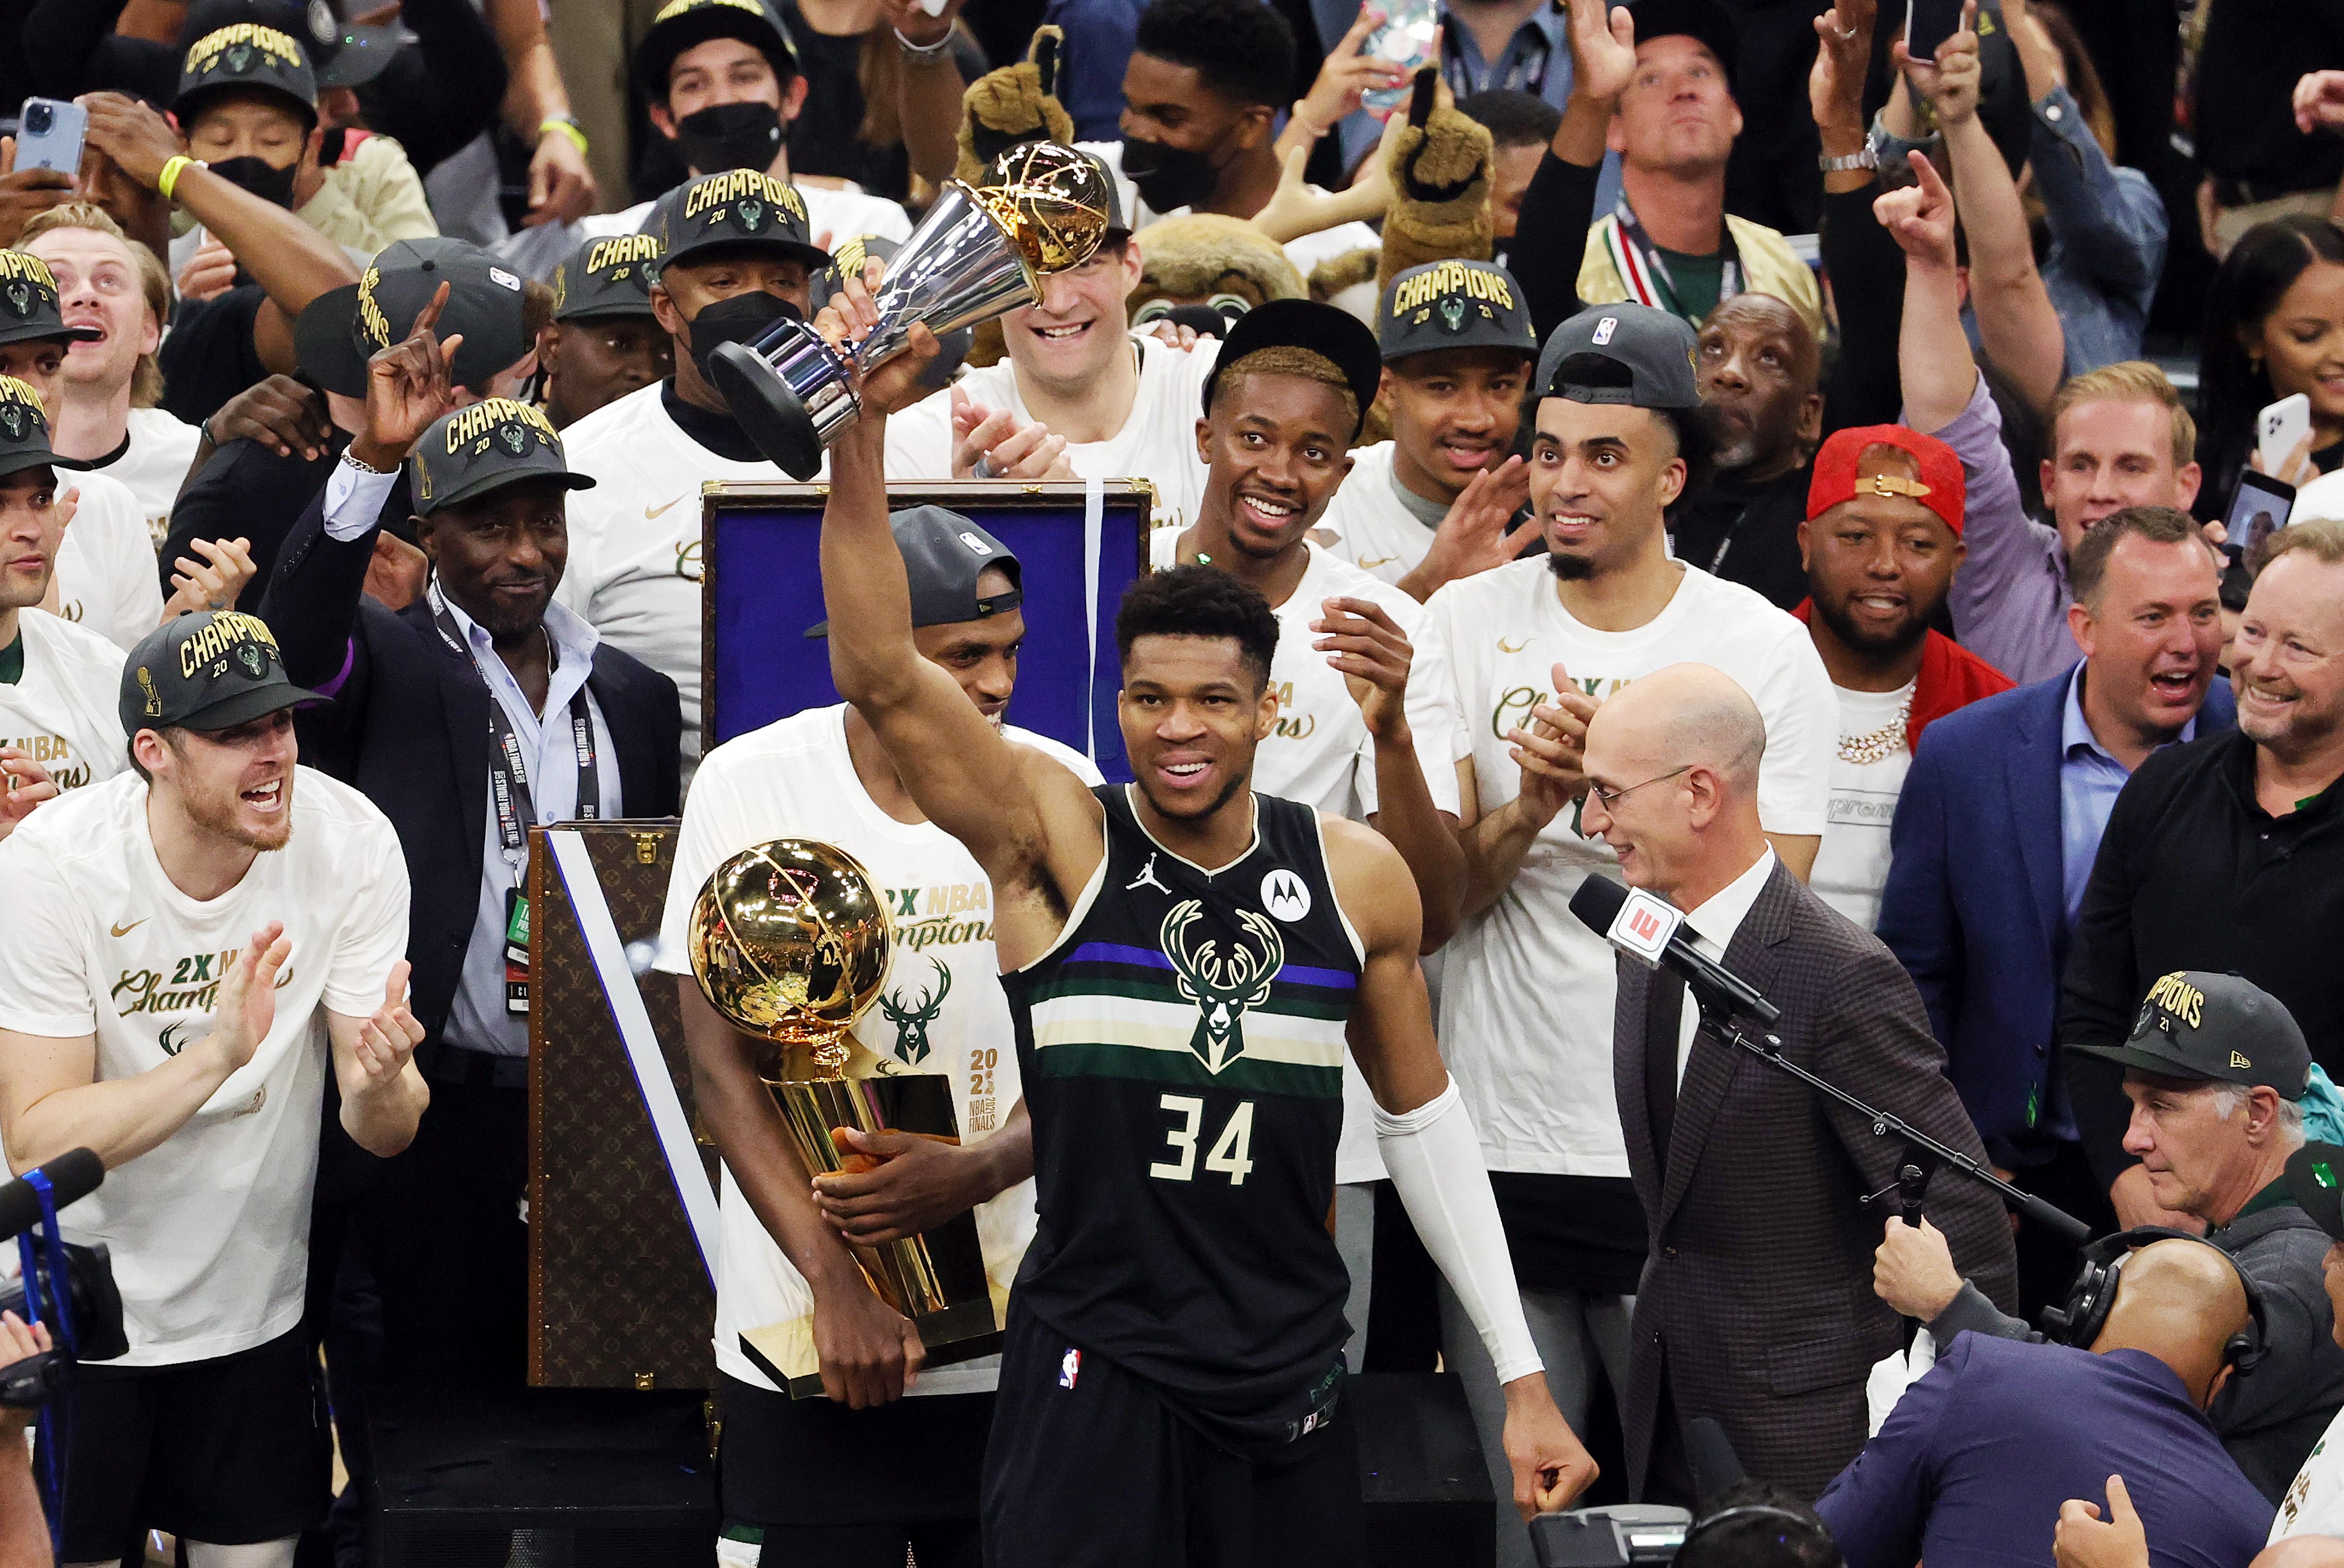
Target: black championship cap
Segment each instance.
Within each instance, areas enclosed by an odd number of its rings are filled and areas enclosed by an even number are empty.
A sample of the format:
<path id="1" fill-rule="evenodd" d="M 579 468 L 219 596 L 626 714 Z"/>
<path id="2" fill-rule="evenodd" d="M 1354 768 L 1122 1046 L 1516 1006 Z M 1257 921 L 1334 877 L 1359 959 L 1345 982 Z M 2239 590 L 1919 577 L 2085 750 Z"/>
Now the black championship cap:
<path id="1" fill-rule="evenodd" d="M 41 257 L 18 250 L 0 248 L 0 345 L 54 340 L 62 344 L 96 338 L 103 335 L 96 327 L 67 327 L 62 322 L 59 292 L 53 276 Z"/>
<path id="2" fill-rule="evenodd" d="M 702 176 L 661 196 L 644 220 L 642 232 L 657 237 L 664 251 L 653 264 L 653 282 L 663 266 L 688 259 L 695 253 L 722 246 L 763 246 L 817 269 L 828 266 L 830 256 L 812 244 L 809 220 L 802 196 L 793 186 L 758 170 L 736 169 Z"/>
<path id="3" fill-rule="evenodd" d="M 1687 35 L 1705 47 L 1717 58 L 1724 73 L 1729 92 L 1733 91 L 1738 65 L 1738 42 L 1731 20 L 1714 0 L 1637 0 L 1630 8 L 1636 43 L 1670 35 Z"/>
<path id="4" fill-rule="evenodd" d="M 2117 1062 L 2125 1067 L 2167 1077 L 2271 1087 L 2288 1101 L 2300 1099 L 2308 1085 L 2311 1057 L 2303 1033 L 2285 1007 L 2274 997 L 2238 975 L 2176 970 L 2158 979 L 2149 990 L 2129 1038 L 2119 1046 L 2068 1048 Z"/>
<path id="5" fill-rule="evenodd" d="M 50 425 L 40 397 L 31 386 L 14 377 L 0 376 L 0 478 L 39 466 L 76 470 L 91 468 L 91 463 L 57 457 L 50 447 Z"/>
<path id="6" fill-rule="evenodd" d="M 2309 1141 L 2291 1153 L 2285 1165 L 2285 1175 L 2291 1199 L 2334 1241 L 2344 1241 L 2344 1146 Z"/>
<path id="7" fill-rule="evenodd" d="M 784 83 L 801 71 L 797 52 L 786 26 L 758 0 L 672 0 L 656 13 L 635 52 L 637 84 L 648 102 L 663 105 L 668 99 L 668 77 L 677 56 L 714 37 L 733 37 L 750 44 L 766 55 L 775 74 Z"/>
<path id="8" fill-rule="evenodd" d="M 328 700 L 318 694 L 294 686 L 286 677 L 278 646 L 268 628 L 259 618 L 233 609 L 185 613 L 146 635 L 131 651 L 125 665 L 117 703 L 124 733 L 178 727 L 199 730 L 220 730 L 296 706 Z"/>
<path id="9" fill-rule="evenodd" d="M 184 126 L 207 95 L 229 87 L 270 92 L 288 100 L 311 126 L 316 122 L 317 83 L 307 47 L 293 33 L 258 21 L 238 21 L 197 36 L 185 52 L 173 108 Z"/>
<path id="10" fill-rule="evenodd" d="M 1381 357 L 1386 364 L 1416 354 L 1444 349 L 1485 347 L 1510 349 L 1534 359 L 1539 351 L 1535 329 L 1518 284 L 1507 270 L 1483 261 L 1450 259 L 1414 266 L 1395 276 L 1380 301 L 1377 330 Z"/>
<path id="11" fill-rule="evenodd" d="M 1590 307 L 1556 327 L 1541 353 L 1533 380 L 1534 394 L 1589 404 L 1614 404 L 1647 408 L 1692 409 L 1700 404 L 1694 370 L 1695 336 L 1692 327 L 1672 313 L 1624 301 Z"/>
<path id="12" fill-rule="evenodd" d="M 656 235 L 632 234 L 590 239 L 572 251 L 557 267 L 551 280 L 555 297 L 554 320 L 561 321 L 618 316 L 652 317 L 648 291 L 652 266 L 661 254 L 661 244 Z"/>
<path id="13" fill-rule="evenodd" d="M 914 627 L 954 624 L 986 618 L 1022 605 L 1022 567 L 1013 552 L 971 518 L 936 505 L 921 505 L 891 513 L 890 525 L 906 568 Z M 983 572 L 996 568 L 1011 579 L 1008 591 L 987 598 L 978 594 L 977 582 Z M 811 639 L 827 637 L 827 620 L 811 626 L 803 635 Z"/>
<path id="14" fill-rule="evenodd" d="M 409 458 L 410 489 L 417 516 L 429 516 L 443 508 L 526 479 L 552 478 L 572 491 L 594 487 L 594 478 L 569 471 L 558 434 L 544 415 L 534 407 L 496 397 L 451 412 L 431 425 L 419 440 Z"/>
<path id="15" fill-rule="evenodd" d="M 490 253 L 464 240 L 439 236 L 395 242 L 378 255 L 358 282 L 320 295 L 303 310 L 295 327 L 299 368 L 329 391 L 355 397 L 365 396 L 368 361 L 374 354 L 404 339 L 443 281 L 450 286 L 450 298 L 435 329 L 440 338 L 462 334 L 451 367 L 454 383 L 478 390 L 528 353 L 532 345 L 525 330 L 522 280 Z"/>
<path id="16" fill-rule="evenodd" d="M 320 42 L 315 52 L 315 75 L 319 90 L 339 87 L 356 88 L 372 81 L 388 67 L 406 40 L 398 23 L 365 24 L 335 20 L 331 25 L 331 41 Z M 314 0 L 310 10 L 314 12 L 324 0 Z"/>
<path id="17" fill-rule="evenodd" d="M 1225 369 L 1256 351 L 1275 347 L 1297 347 L 1315 353 L 1332 362 L 1344 377 L 1357 400 L 1361 426 L 1380 387 L 1381 358 L 1374 336 L 1356 317 L 1335 306 L 1302 299 L 1272 300 L 1245 313 L 1230 325 L 1202 391 L 1202 409 L 1209 417 L 1218 379 Z M 1357 437 L 1359 427 L 1349 435 Z"/>

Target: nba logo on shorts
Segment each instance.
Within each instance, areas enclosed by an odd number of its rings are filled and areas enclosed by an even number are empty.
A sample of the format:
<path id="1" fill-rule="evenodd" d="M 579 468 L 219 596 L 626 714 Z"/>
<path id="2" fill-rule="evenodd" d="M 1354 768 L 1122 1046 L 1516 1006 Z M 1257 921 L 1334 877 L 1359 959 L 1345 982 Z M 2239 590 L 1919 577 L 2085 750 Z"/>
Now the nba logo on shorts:
<path id="1" fill-rule="evenodd" d="M 1062 1359 L 1058 1381 L 1062 1388 L 1071 1390 L 1075 1388 L 1079 1374 L 1080 1351 L 1076 1348 L 1070 1348 L 1066 1351 Z"/>

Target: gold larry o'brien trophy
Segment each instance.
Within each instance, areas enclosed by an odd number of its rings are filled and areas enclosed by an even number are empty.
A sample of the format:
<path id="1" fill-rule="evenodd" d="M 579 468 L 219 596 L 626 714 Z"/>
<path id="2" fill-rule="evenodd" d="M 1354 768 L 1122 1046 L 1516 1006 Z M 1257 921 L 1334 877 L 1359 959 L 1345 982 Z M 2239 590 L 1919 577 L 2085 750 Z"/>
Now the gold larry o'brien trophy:
<path id="1" fill-rule="evenodd" d="M 811 480 L 819 470 L 824 447 L 860 415 L 860 398 L 849 385 L 851 363 L 866 375 L 905 349 L 911 325 L 923 322 L 938 337 L 1039 300 L 1039 276 L 1079 266 L 1090 257 L 1106 231 L 1109 206 L 1104 174 L 1096 160 L 1059 143 L 1030 142 L 1012 147 L 996 159 L 985 186 L 952 180 L 890 261 L 875 300 L 880 320 L 863 342 L 845 354 L 831 347 L 807 323 L 786 319 L 753 345 L 723 344 L 711 355 L 711 371 L 729 407 L 756 447 L 796 480 Z"/>
<path id="2" fill-rule="evenodd" d="M 723 861 L 699 894 L 689 922 L 688 945 L 695 979 L 712 1007 L 737 1028 L 772 1041 L 777 1049 L 759 1069 L 810 1174 L 869 1168 L 867 1158 L 840 1148 L 834 1129 L 909 1131 L 957 1140 L 949 1079 L 939 1074 L 849 1077 L 851 1029 L 879 996 L 888 970 L 894 936 L 878 892 L 864 866 L 834 845 L 787 838 L 745 849 Z M 918 1328 L 930 1366 L 967 1360 L 999 1350 L 1001 1337 L 973 1213 L 963 1212 L 919 1237 L 854 1250 L 874 1290 Z M 769 1367 L 794 1397 L 820 1395 L 823 1385 L 809 1359 L 798 1367 Z"/>

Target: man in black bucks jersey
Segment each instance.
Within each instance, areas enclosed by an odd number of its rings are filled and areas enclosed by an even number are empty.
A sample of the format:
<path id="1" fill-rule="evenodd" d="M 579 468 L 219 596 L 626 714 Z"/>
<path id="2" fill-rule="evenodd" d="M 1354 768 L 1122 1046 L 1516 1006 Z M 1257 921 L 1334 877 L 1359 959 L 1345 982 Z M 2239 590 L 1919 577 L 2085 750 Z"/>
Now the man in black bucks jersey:
<path id="1" fill-rule="evenodd" d="M 1420 910 L 1405 863 L 1372 829 L 1250 790 L 1251 760 L 1277 717 L 1268 675 L 1278 628 L 1259 594 L 1209 567 L 1176 568 L 1132 589 L 1118 618 L 1122 738 L 1138 784 L 1089 790 L 1056 761 L 1004 741 L 914 645 L 905 575 L 889 532 L 882 466 L 884 413 L 912 399 L 934 338 L 915 327 L 914 348 L 865 384 L 863 418 L 835 444 L 821 550 L 835 681 L 879 735 L 921 810 L 965 843 L 989 875 L 1032 1126 L 1040 1225 L 1012 1300 L 983 1502 L 986 1556 L 993 1568 L 1349 1564 L 1362 1547 L 1355 1447 L 1339 1398 L 1345 1273 L 1327 1231 L 1347 1042 L 1376 1095 L 1380 1147 L 1402 1200 L 1489 1343 L 1510 1402 L 1505 1442 L 1523 1513 L 1565 1505 L 1595 1470 L 1549 1398 L 1525 1326 L 1473 1128 L 1436 1051 L 1417 953 Z M 1342 460 L 1364 402 L 1338 367 L 1358 326 L 1332 309 L 1297 324 L 1293 341 L 1218 368 L 1206 393 L 1211 432 L 1294 463 Z M 858 281 L 821 318 L 833 341 L 867 332 L 876 315 Z M 919 1358 L 909 1326 L 874 1318 L 871 1332 L 891 1332 L 895 1380 Z"/>

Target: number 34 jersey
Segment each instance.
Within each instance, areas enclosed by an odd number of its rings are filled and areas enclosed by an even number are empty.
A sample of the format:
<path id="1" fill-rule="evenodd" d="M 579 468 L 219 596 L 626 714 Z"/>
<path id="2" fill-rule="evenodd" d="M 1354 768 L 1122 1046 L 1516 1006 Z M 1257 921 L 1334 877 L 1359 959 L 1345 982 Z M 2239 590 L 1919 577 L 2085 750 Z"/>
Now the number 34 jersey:
<path id="1" fill-rule="evenodd" d="M 1125 786 L 1096 789 L 1106 809 L 1106 856 L 1051 952 L 1002 980 L 1012 1002 L 1022 1080 L 1033 1123 L 1039 1224 L 1013 1298 L 1086 1352 L 1103 1356 L 1152 1384 L 1186 1419 L 1233 1450 L 1264 1457 L 1321 1423 L 1331 1411 L 1341 1370 L 1347 1275 L 1327 1229 L 1341 1122 L 1346 1023 L 1355 999 L 1364 950 L 1334 896 L 1317 812 L 1298 803 L 1257 794 L 1254 844 L 1234 863 L 1210 873 L 1159 846 L 1136 819 Z"/>

